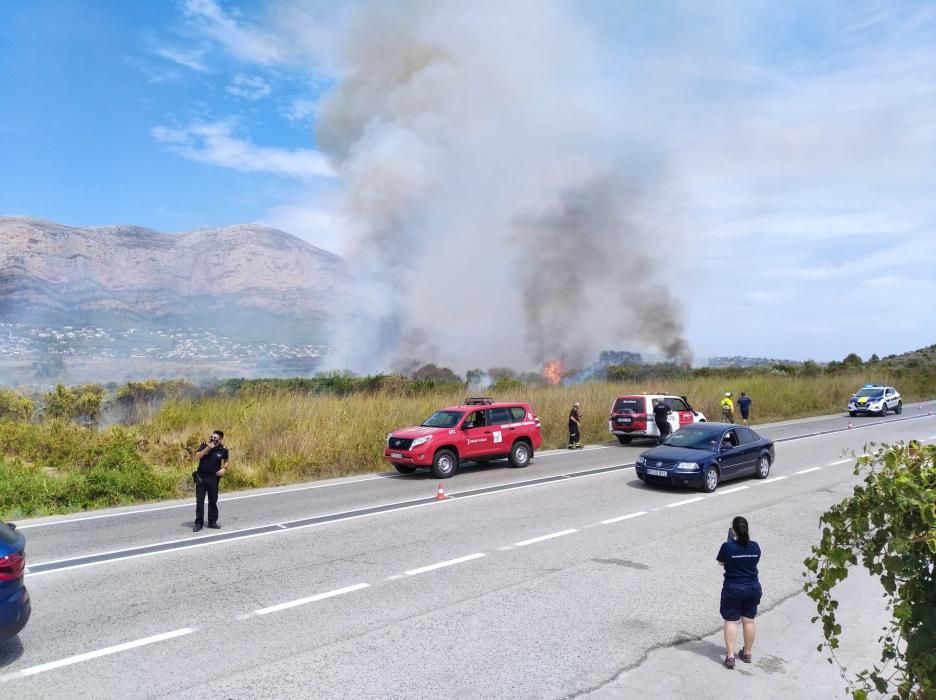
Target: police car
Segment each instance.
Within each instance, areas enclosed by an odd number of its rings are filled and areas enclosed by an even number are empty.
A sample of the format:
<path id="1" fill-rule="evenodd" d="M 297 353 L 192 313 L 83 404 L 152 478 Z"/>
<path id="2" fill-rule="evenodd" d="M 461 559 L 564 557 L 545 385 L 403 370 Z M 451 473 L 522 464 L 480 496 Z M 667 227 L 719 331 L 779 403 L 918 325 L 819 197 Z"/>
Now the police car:
<path id="1" fill-rule="evenodd" d="M 886 415 L 888 411 L 892 411 L 896 414 L 902 414 L 902 402 L 900 394 L 895 388 L 876 384 L 866 384 L 849 399 L 847 408 L 849 415 L 853 417 L 859 414 L 875 414 L 881 416 Z"/>

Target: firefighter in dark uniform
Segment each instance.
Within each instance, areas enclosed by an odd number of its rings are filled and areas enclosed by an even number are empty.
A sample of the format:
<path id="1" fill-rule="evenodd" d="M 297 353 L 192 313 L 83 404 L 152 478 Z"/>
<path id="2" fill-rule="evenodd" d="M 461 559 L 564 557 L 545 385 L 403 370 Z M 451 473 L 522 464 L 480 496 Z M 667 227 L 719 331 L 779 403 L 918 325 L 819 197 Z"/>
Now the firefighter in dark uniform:
<path id="1" fill-rule="evenodd" d="M 218 506 L 219 480 L 224 475 L 229 456 L 228 450 L 223 444 L 224 432 L 216 429 L 211 435 L 207 443 L 202 443 L 195 455 L 199 462 L 198 469 L 192 474 L 196 485 L 196 516 L 193 531 L 197 532 L 203 529 L 204 521 L 204 501 L 207 494 L 208 500 L 208 528 L 219 529 L 218 518 Z"/>
<path id="2" fill-rule="evenodd" d="M 670 408 L 660 399 L 653 400 L 653 408 L 654 420 L 660 432 L 659 442 L 663 442 L 670 433 L 670 427 L 669 420 Z"/>
<path id="3" fill-rule="evenodd" d="M 582 446 L 580 442 L 581 438 L 580 431 L 580 423 L 581 415 L 579 402 L 575 402 L 570 412 L 568 425 L 569 429 L 569 440 L 568 449 L 580 449 Z"/>

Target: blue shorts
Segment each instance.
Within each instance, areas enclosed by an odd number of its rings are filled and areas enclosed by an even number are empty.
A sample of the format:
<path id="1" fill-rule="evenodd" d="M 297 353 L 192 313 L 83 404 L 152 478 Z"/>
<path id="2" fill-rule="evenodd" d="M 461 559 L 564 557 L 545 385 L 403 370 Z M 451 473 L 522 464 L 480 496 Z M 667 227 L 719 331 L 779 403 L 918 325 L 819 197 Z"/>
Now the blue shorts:
<path id="1" fill-rule="evenodd" d="M 757 613 L 757 608 L 762 596 L 762 589 L 760 583 L 755 581 L 750 583 L 730 582 L 725 582 L 721 591 L 720 610 L 722 618 L 727 621 L 736 621 L 742 617 L 750 619 L 754 619 Z"/>

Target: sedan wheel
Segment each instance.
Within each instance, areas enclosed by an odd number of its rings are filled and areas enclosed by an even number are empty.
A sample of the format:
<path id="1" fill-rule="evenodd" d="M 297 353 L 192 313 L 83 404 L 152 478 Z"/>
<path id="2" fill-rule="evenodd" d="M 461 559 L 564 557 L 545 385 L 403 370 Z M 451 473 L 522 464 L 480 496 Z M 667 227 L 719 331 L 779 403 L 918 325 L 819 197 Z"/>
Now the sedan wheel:
<path id="1" fill-rule="evenodd" d="M 766 455 L 760 455 L 755 473 L 755 478 L 764 479 L 769 475 L 770 467 L 771 466 L 769 457 Z"/>
<path id="2" fill-rule="evenodd" d="M 898 415 L 902 414 L 902 402 L 898 402 L 898 404 L 894 412 Z"/>
<path id="3" fill-rule="evenodd" d="M 717 467 L 709 467 L 704 474 L 702 490 L 708 493 L 711 493 L 715 491 L 719 482 L 719 473 Z"/>
<path id="4" fill-rule="evenodd" d="M 438 478 L 447 478 L 453 475 L 457 467 L 457 459 L 454 453 L 447 449 L 442 449 L 435 454 L 432 467 L 433 474 Z"/>

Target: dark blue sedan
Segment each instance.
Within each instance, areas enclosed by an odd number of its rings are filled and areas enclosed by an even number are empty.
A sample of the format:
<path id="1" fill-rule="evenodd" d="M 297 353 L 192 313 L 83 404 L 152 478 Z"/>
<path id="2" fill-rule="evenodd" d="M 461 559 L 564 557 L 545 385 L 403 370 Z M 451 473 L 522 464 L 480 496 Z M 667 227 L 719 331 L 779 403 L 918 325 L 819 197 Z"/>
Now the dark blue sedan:
<path id="1" fill-rule="evenodd" d="M 7 639 L 19 633 L 29 620 L 31 609 L 29 595 L 24 585 L 25 560 L 25 537 L 15 530 L 15 526 L 11 526 L 0 522 L 0 640 Z"/>
<path id="2" fill-rule="evenodd" d="M 775 455 L 773 441 L 761 436 L 751 429 L 731 424 L 705 422 L 685 426 L 673 433 L 662 445 L 644 452 L 637 459 L 635 468 L 638 478 L 645 482 L 696 487 L 706 492 L 713 492 L 721 481 L 752 475 L 756 478 L 765 479 L 768 475 Z"/>

